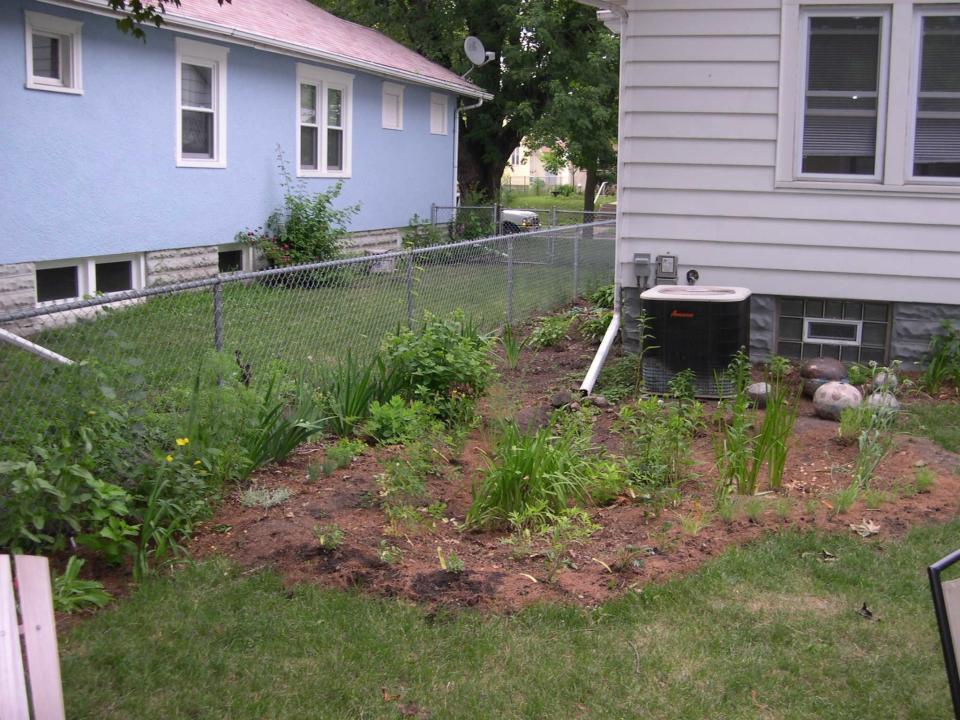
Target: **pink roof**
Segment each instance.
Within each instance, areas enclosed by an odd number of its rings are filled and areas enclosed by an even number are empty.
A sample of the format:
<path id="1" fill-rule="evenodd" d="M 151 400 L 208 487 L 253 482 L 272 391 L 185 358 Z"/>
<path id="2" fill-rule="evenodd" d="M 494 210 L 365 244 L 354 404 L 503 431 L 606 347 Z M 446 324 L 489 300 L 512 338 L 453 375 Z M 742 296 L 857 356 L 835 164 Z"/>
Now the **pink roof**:
<path id="1" fill-rule="evenodd" d="M 309 56 L 323 61 L 365 69 L 372 72 L 439 87 L 476 97 L 491 97 L 488 93 L 456 74 L 370 28 L 341 19 L 306 0 L 233 0 L 231 4 L 220 5 L 214 0 L 181 0 L 181 8 L 168 3 L 165 17 L 166 25 L 174 29 L 179 26 L 233 36 L 238 40 L 254 41 L 276 51 Z M 85 0 L 79 0 L 85 4 L 95 4 Z"/>

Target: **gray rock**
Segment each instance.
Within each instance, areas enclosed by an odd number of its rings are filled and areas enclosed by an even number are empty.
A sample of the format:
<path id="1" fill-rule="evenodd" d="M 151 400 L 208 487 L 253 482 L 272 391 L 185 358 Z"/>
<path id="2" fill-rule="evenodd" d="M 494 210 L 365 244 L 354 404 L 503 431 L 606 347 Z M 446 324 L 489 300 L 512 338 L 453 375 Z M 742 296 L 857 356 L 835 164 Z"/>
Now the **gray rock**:
<path id="1" fill-rule="evenodd" d="M 844 380 L 847 376 L 847 371 L 845 365 L 839 360 L 831 358 L 814 358 L 804 362 L 801 366 L 800 370 L 800 374 L 802 378 L 820 379 L 832 381 Z"/>
<path id="2" fill-rule="evenodd" d="M 747 390 L 748 395 L 755 407 L 762 409 L 765 408 L 770 388 L 769 384 L 764 382 L 750 384 Z"/>
<path id="3" fill-rule="evenodd" d="M 600 395 L 593 395 L 589 397 L 591 403 L 596 407 L 601 408 L 605 408 L 610 407 L 610 403 L 604 396 Z"/>
<path id="4" fill-rule="evenodd" d="M 549 405 L 540 405 L 538 406 L 522 408 L 517 414 L 515 419 L 517 426 L 521 433 L 527 434 L 534 433 L 538 430 L 547 426 L 549 423 L 553 408 Z"/>
<path id="5" fill-rule="evenodd" d="M 828 380 L 816 378 L 808 378 L 803 380 L 803 394 L 808 398 L 812 399 L 814 396 L 817 389 L 828 382 Z"/>
<path id="6" fill-rule="evenodd" d="M 859 406 L 863 400 L 862 395 L 856 387 L 845 383 L 833 381 L 824 384 L 817 389 L 814 395 L 813 402 L 816 415 L 824 419 L 839 420 L 841 413 L 844 408 Z"/>
<path id="7" fill-rule="evenodd" d="M 551 407 L 555 408 L 555 409 L 563 407 L 570 404 L 574 399 L 573 394 L 568 391 L 564 390 L 556 393 L 551 397 L 550 402 Z"/>
<path id="8" fill-rule="evenodd" d="M 879 391 L 868 396 L 866 400 L 866 405 L 875 409 L 895 413 L 900 411 L 900 404 L 897 398 L 891 392 Z"/>

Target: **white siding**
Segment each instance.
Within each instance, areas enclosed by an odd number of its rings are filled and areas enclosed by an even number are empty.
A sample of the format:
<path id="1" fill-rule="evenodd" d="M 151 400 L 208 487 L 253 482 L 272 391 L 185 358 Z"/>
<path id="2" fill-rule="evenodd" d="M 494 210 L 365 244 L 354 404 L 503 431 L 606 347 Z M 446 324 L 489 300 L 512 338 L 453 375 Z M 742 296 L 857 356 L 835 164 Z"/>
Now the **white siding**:
<path id="1" fill-rule="evenodd" d="M 628 0 L 629 20 L 622 39 L 624 58 L 621 101 L 623 106 L 622 173 L 619 179 L 623 259 L 637 252 L 678 254 L 682 277 L 688 267 L 700 270 L 701 283 L 745 285 L 758 293 L 808 295 L 896 301 L 960 303 L 960 195 L 893 188 L 870 189 L 847 185 L 830 190 L 776 187 L 781 7 L 780 0 Z M 625 285 L 632 281 L 632 268 L 625 262 L 620 275 Z"/>

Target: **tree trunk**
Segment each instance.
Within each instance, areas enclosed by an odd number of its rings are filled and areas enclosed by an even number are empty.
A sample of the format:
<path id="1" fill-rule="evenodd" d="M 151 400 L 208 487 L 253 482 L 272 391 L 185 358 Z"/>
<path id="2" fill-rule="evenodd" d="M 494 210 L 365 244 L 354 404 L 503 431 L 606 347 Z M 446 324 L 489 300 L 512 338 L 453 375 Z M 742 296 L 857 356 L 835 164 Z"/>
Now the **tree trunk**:
<path id="1" fill-rule="evenodd" d="M 584 189 L 584 203 L 583 207 L 584 213 L 584 222 L 591 222 L 593 219 L 593 213 L 595 210 L 595 195 L 598 182 L 598 172 L 596 167 L 587 168 Z"/>

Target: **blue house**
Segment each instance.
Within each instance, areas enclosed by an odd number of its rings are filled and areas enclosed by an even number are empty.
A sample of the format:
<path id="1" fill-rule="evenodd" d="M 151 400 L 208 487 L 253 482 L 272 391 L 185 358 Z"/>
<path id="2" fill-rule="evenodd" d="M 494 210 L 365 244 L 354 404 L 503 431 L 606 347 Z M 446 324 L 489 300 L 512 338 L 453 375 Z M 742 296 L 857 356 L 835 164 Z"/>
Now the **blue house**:
<path id="1" fill-rule="evenodd" d="M 259 226 L 282 201 L 277 164 L 280 147 L 290 172 L 316 192 L 343 181 L 341 204 L 361 206 L 350 227 L 355 244 L 391 244 L 414 214 L 428 215 L 432 204 L 453 205 L 455 192 L 457 106 L 460 97 L 489 98 L 481 89 L 373 30 L 337 18 L 305 0 L 241 0 L 222 7 L 212 0 L 183 0 L 181 8 L 169 7 L 163 29 L 148 28 L 146 44 L 119 32 L 103 0 L 4 0 L 0 5 L 0 156 L 4 165 L 0 193 L 0 221 L 6 234 L 0 246 L 0 310 L 207 276 L 223 269 L 250 268 L 253 259 L 248 250 L 232 243 L 238 230 Z"/>

